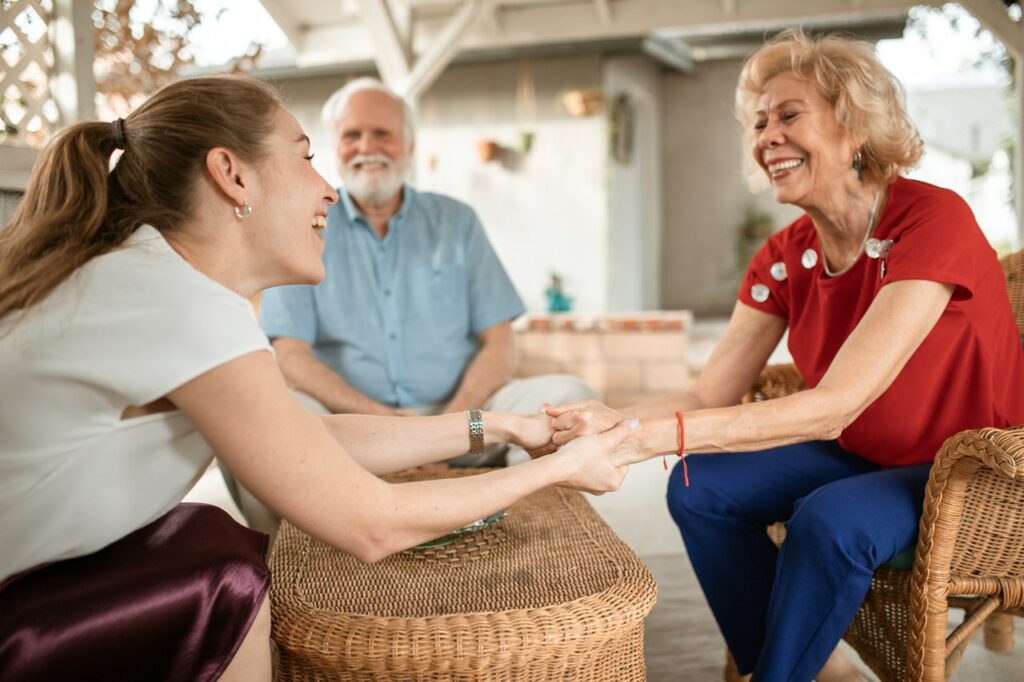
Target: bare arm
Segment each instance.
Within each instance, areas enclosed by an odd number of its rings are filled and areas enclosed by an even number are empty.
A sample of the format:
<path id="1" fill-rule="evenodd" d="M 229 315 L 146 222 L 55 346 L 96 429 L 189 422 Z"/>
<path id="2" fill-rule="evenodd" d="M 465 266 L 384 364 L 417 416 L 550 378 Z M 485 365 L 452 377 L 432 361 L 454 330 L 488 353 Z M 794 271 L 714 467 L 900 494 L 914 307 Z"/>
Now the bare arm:
<path id="1" fill-rule="evenodd" d="M 465 413 L 459 412 L 430 417 L 384 417 L 361 415 L 330 415 L 322 418 L 330 433 L 360 465 L 375 474 L 382 474 L 444 460 L 469 451 L 468 422 Z M 527 416 L 503 413 L 483 412 L 485 444 L 510 442 L 532 451 L 549 443 L 553 433 L 550 421 L 543 415 Z"/>
<path id="2" fill-rule="evenodd" d="M 334 371 L 315 357 L 310 343 L 299 339 L 284 337 L 274 338 L 273 345 L 281 369 L 289 386 L 312 396 L 334 413 L 350 413 L 380 415 L 394 415 L 393 409 L 370 398 L 350 386 Z"/>
<path id="3" fill-rule="evenodd" d="M 843 344 L 820 383 L 814 388 L 778 399 L 745 405 L 698 410 L 686 414 L 686 452 L 746 451 L 812 440 L 833 440 L 880 395 L 888 388 L 940 318 L 952 295 L 953 285 L 921 280 L 895 282 L 883 287 L 860 322 Z M 641 459 L 675 450 L 677 439 L 675 419 L 662 417 L 645 422 L 640 431 Z"/>
<path id="4" fill-rule="evenodd" d="M 390 485 L 361 468 L 328 432 L 324 421 L 294 401 L 273 358 L 266 352 L 254 352 L 214 368 L 171 392 L 168 398 L 185 412 L 219 456 L 225 461 L 243 485 L 274 510 L 304 530 L 368 562 L 440 535 L 504 507 L 547 485 L 563 483 L 576 487 L 599 491 L 616 489 L 625 475 L 627 449 L 621 446 L 629 429 L 621 427 L 600 435 L 581 439 L 550 457 L 475 477 Z"/>
<path id="5" fill-rule="evenodd" d="M 467 368 L 455 393 L 445 408 L 445 412 L 457 412 L 467 409 L 480 407 L 500 388 L 512 378 L 515 370 L 515 348 L 511 322 L 505 321 L 491 326 L 479 334 L 479 350 Z"/>

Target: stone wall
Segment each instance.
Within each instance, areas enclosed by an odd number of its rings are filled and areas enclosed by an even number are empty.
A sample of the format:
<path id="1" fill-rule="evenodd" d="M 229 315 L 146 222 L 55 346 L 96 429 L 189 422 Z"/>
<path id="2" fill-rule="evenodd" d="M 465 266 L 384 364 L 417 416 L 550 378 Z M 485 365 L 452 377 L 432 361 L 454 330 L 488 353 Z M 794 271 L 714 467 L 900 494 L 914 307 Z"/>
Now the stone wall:
<path id="1" fill-rule="evenodd" d="M 555 315 L 525 316 L 516 322 L 516 330 L 520 377 L 554 373 L 568 373 L 581 377 L 597 390 L 603 401 L 616 408 L 685 390 L 691 381 L 691 369 L 687 353 L 688 331 L 692 324 L 692 315 L 687 311 L 589 316 Z"/>

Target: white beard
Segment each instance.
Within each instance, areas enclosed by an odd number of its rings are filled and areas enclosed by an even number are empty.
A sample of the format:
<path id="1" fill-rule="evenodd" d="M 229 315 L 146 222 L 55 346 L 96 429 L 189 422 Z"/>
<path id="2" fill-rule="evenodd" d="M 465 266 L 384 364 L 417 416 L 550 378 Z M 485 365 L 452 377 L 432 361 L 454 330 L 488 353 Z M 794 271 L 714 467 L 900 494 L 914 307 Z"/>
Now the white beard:
<path id="1" fill-rule="evenodd" d="M 401 189 L 408 175 L 409 167 L 408 155 L 396 162 L 383 155 L 374 154 L 372 155 L 357 155 L 346 164 L 339 164 L 339 172 L 345 190 L 360 203 L 375 206 L 381 205 L 392 199 Z M 374 162 L 383 164 L 385 168 L 384 172 L 367 173 L 356 169 L 357 164 Z"/>

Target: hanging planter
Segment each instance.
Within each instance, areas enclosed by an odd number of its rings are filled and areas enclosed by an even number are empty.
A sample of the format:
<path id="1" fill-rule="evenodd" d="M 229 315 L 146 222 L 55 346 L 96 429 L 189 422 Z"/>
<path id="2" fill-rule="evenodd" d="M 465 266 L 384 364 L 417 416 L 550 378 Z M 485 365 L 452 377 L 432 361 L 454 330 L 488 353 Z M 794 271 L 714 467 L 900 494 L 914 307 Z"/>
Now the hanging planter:
<path id="1" fill-rule="evenodd" d="M 480 160 L 484 162 L 489 162 L 498 158 L 500 147 L 497 142 L 489 138 L 481 138 L 476 141 L 477 149 L 477 153 Z"/>
<path id="2" fill-rule="evenodd" d="M 569 114 L 574 117 L 587 117 L 599 114 L 603 107 L 605 96 L 602 90 L 596 89 L 577 89 L 567 91 L 562 94 L 562 102 Z"/>
<path id="3" fill-rule="evenodd" d="M 523 154 L 528 154 L 532 148 L 534 140 L 534 133 L 531 131 L 520 131 L 520 152 Z"/>

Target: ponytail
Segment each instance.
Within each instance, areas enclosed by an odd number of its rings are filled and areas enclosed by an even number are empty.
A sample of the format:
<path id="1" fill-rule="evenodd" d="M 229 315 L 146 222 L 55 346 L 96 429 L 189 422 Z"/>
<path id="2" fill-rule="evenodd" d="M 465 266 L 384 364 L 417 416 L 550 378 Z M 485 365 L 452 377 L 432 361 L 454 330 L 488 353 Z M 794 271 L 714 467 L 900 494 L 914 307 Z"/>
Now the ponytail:
<path id="1" fill-rule="evenodd" d="M 25 193 L 11 221 L 0 233 L 0 320 L 12 311 L 29 308 L 40 301 L 75 270 L 89 260 L 119 243 L 103 231 L 108 201 L 107 176 L 110 157 L 114 147 L 111 126 L 93 122 L 74 125 L 59 134 L 42 152 L 34 167 Z"/>

